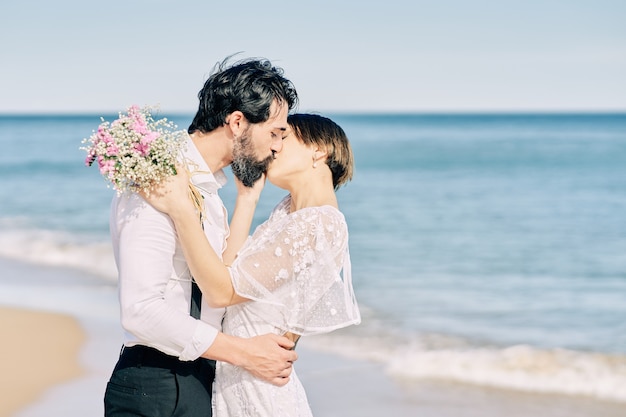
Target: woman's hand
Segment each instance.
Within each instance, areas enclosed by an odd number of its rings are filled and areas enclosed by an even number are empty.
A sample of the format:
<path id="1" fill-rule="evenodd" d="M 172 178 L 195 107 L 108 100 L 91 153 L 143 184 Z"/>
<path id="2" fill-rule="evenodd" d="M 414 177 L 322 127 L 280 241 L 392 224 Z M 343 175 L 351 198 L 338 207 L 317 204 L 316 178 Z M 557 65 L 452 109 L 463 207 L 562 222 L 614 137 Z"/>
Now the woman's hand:
<path id="1" fill-rule="evenodd" d="M 167 214 L 171 215 L 180 210 L 187 209 L 194 204 L 189 197 L 190 192 L 190 188 L 189 174 L 185 166 L 177 165 L 177 174 L 169 177 L 153 187 L 148 194 L 142 191 L 140 195 L 156 209 Z"/>
<path id="2" fill-rule="evenodd" d="M 236 176 L 235 178 L 235 182 L 237 189 L 237 199 L 242 198 L 246 201 L 252 202 L 256 205 L 260 197 L 262 191 L 264 187 L 266 180 L 266 176 L 264 173 L 253 185 L 252 187 L 248 187 L 243 184 Z"/>

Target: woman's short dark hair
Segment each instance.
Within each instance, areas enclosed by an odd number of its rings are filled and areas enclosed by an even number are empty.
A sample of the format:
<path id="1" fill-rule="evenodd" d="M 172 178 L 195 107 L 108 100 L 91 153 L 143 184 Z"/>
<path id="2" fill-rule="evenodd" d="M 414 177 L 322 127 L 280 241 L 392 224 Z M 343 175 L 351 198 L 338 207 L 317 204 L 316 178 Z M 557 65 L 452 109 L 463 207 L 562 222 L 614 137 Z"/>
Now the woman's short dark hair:
<path id="1" fill-rule="evenodd" d="M 333 183 L 335 190 L 352 179 L 354 168 L 354 159 L 352 149 L 348 139 L 344 131 L 340 126 L 330 119 L 316 114 L 304 114 L 296 113 L 288 116 L 288 122 L 296 137 L 303 143 L 307 145 L 315 145 L 326 151 L 326 163 L 331 170 Z"/>
<path id="2" fill-rule="evenodd" d="M 223 61 L 218 63 L 198 94 L 199 100 L 199 108 L 193 120 L 188 129 L 189 134 L 197 131 L 207 133 L 225 124 L 227 116 L 235 111 L 241 111 L 250 123 L 260 123 L 266 121 L 270 116 L 270 106 L 276 100 L 279 104 L 286 103 L 290 111 L 297 105 L 298 99 L 296 90 L 292 82 L 284 77 L 282 68 L 274 67 L 268 59 L 251 58 L 229 65 L 230 56 Z"/>

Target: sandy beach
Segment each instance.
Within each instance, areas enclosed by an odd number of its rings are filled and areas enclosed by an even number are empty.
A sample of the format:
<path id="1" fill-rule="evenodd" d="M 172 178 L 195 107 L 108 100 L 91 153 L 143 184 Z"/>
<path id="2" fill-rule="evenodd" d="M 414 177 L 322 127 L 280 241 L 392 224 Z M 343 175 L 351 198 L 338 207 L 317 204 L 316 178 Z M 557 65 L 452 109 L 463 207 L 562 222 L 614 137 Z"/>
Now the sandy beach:
<path id="1" fill-rule="evenodd" d="M 0 403 L 0 416 L 9 416 L 29 403 L 36 402 L 47 388 L 78 377 L 85 372 L 79 361 L 79 353 L 85 341 L 86 335 L 77 321 L 73 318 L 67 315 L 0 307 L 0 331 L 3 336 L 2 353 L 0 357 L 0 390 L 3 394 Z"/>
<path id="2" fill-rule="evenodd" d="M 419 383 L 397 380 L 387 377 L 381 365 L 372 362 L 353 360 L 310 350 L 302 347 L 296 369 L 306 388 L 314 414 L 318 417 L 335 417 L 391 415 L 398 417 L 494 417 L 504 415 L 514 417 L 622 417 L 626 409 L 625 404 L 599 402 L 589 399 L 524 393 L 432 381 Z M 80 363 L 86 350 L 94 352 L 85 341 L 86 335 L 78 321 L 67 315 L 37 312 L 11 308 L 0 308 L 0 328 L 9 340 L 20 341 L 12 346 L 4 346 L 0 390 L 12 393 L 0 402 L 0 417 L 69 416 L 102 415 L 101 399 L 111 357 L 110 353 L 89 371 Z"/>
<path id="3" fill-rule="evenodd" d="M 0 312 L 0 328 L 4 340 L 12 341 L 1 346 L 0 417 L 79 417 L 103 415 L 103 392 L 120 349 L 122 337 L 118 319 L 116 286 L 76 270 L 32 265 L 0 258 L 0 266 L 4 277 L 20 276 L 20 280 L 0 279 Z M 626 403 L 599 401 L 588 397 L 529 393 L 441 381 L 405 380 L 390 377 L 382 363 L 349 358 L 313 349 L 314 344 L 304 339 L 298 346 L 299 358 L 295 368 L 305 387 L 315 417 L 365 417 L 387 415 L 398 417 L 501 417 L 623 417 L 626 413 Z"/>

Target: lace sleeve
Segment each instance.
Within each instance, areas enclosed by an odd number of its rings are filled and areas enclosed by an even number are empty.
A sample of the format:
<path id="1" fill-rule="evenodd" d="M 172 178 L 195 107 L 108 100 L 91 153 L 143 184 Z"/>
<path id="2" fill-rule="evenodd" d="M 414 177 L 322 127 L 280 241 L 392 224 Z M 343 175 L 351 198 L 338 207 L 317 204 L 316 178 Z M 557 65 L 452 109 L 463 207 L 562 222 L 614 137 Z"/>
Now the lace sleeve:
<path id="1" fill-rule="evenodd" d="M 266 312 L 263 318 L 284 330 L 299 334 L 309 334 L 326 332 L 360 322 L 360 315 L 352 290 L 347 226 L 342 214 L 332 207 L 317 207 L 300 210 L 280 219 L 271 219 L 250 238 L 231 267 L 231 274 L 235 290 L 239 295 L 264 304 L 270 304 L 273 308 L 260 308 L 254 311 Z"/>

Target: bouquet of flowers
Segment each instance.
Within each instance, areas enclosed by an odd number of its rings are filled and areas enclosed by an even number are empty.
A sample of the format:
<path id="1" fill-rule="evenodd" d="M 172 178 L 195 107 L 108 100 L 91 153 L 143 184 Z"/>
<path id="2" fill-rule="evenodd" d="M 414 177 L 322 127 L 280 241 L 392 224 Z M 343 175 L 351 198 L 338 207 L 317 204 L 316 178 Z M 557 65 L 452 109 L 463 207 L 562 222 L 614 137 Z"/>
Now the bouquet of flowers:
<path id="1" fill-rule="evenodd" d="M 88 153 L 84 163 L 89 166 L 97 162 L 100 172 L 114 189 L 121 193 L 128 190 L 149 193 L 152 187 L 167 177 L 176 174 L 176 164 L 183 144 L 184 136 L 182 131 L 176 131 L 177 126 L 165 118 L 156 120 L 152 117 L 151 107 L 140 108 L 135 105 L 127 109 L 127 114 L 120 113 L 118 119 L 110 123 L 101 118 L 102 122 L 90 137 L 81 142 L 88 145 L 80 148 Z"/>

